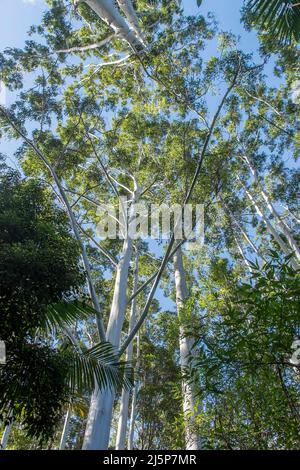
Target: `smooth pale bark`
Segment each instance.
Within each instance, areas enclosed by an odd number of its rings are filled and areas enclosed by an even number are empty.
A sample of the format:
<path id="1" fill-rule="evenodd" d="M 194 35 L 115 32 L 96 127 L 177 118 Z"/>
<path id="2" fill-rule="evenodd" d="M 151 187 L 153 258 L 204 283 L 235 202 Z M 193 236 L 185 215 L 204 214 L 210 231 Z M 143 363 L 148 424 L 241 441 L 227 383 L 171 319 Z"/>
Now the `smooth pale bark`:
<path id="1" fill-rule="evenodd" d="M 132 396 L 131 409 L 129 427 L 128 439 L 127 448 L 129 450 L 133 450 L 134 432 L 136 416 L 136 411 L 137 397 L 139 388 L 139 384 L 140 383 L 136 382 L 133 391 Z M 138 332 L 137 339 L 137 343 L 136 362 L 136 366 L 135 368 L 138 373 L 140 366 L 140 337 Z"/>
<path id="2" fill-rule="evenodd" d="M 291 211 L 288 206 L 284 206 L 284 207 L 287 211 L 287 212 L 291 217 L 292 218 L 299 224 L 300 224 L 300 218 Z"/>
<path id="3" fill-rule="evenodd" d="M 106 449 L 108 445 L 114 397 L 114 392 L 108 390 L 100 393 L 98 386 L 92 396 L 85 436 L 84 441 L 83 448 L 88 449 Z M 126 295 L 128 271 L 132 250 L 132 240 L 127 236 L 124 242 L 122 254 L 116 270 L 116 279 L 113 299 L 107 332 L 107 340 L 119 348 L 120 337 L 123 324 L 127 301 Z M 60 196 L 66 207 L 75 236 L 82 248 L 83 252 L 83 258 L 87 263 L 86 267 L 89 282 L 89 286 L 93 293 L 92 300 L 99 308 L 95 310 L 100 311 L 100 306 L 95 292 L 94 287 L 90 273 L 90 268 L 84 245 L 82 242 L 77 226 L 76 220 L 65 192 L 62 184 L 53 167 L 44 156 L 37 146 L 19 129 L 4 108 L 0 106 L 0 110 L 14 129 L 35 152 L 47 167 L 53 177 L 59 191 Z M 97 316 L 97 323 L 100 339 L 105 341 L 106 337 L 101 316 Z M 133 202 L 136 202 L 136 196 L 134 193 Z"/>
<path id="4" fill-rule="evenodd" d="M 104 341 L 106 340 L 104 328 L 100 312 L 101 311 L 99 301 L 97 296 L 92 278 L 91 270 L 85 246 L 82 240 L 78 229 L 77 222 L 61 182 L 52 166 L 49 163 L 48 166 L 51 172 L 59 192 L 60 196 L 64 203 L 66 208 L 75 237 L 80 245 L 82 254 L 82 258 L 87 278 L 89 291 L 90 295 L 94 308 L 99 314 L 96 319 L 100 339 Z"/>
<path id="5" fill-rule="evenodd" d="M 69 436 L 70 431 L 71 417 L 71 407 L 69 407 L 65 417 L 63 430 L 62 433 L 59 448 L 59 450 L 64 450 L 66 445 L 67 440 Z"/>
<path id="6" fill-rule="evenodd" d="M 126 434 L 128 418 L 129 404 L 129 391 L 124 389 L 123 389 L 121 398 L 120 411 L 116 440 L 116 450 L 123 450 L 125 446 L 126 438 Z M 135 325 L 136 321 L 137 297 L 134 297 L 131 305 L 129 327 L 129 333 Z M 139 252 L 136 253 L 133 285 L 133 296 L 137 290 L 138 278 L 138 262 Z M 126 354 L 126 362 L 132 362 L 133 352 L 133 342 L 128 347 Z"/>
<path id="7" fill-rule="evenodd" d="M 240 179 L 239 180 L 244 188 L 247 195 L 249 199 L 253 205 L 257 213 L 261 218 L 265 224 L 269 232 L 273 237 L 280 247 L 283 253 L 283 254 L 287 256 L 291 254 L 289 247 L 286 245 L 282 239 L 279 234 L 264 214 L 258 205 L 253 196 Z M 299 266 L 295 259 L 291 259 L 290 262 L 291 266 L 295 269 L 299 269 Z"/>
<path id="8" fill-rule="evenodd" d="M 87 422 L 83 445 L 83 450 L 103 450 L 107 449 L 109 442 L 112 415 L 115 392 L 109 389 L 102 390 L 101 392 L 97 386 L 91 398 L 91 402 Z M 124 242 L 122 254 L 116 270 L 116 277 L 113 297 L 106 336 L 108 341 L 118 348 L 119 346 L 126 308 L 127 302 L 126 294 L 128 278 L 128 272 L 132 251 L 132 239 L 127 236 Z"/>
<path id="9" fill-rule="evenodd" d="M 253 271 L 249 262 L 247 259 L 247 258 L 242 247 L 242 246 L 237 238 L 237 237 L 234 236 L 235 241 L 239 252 L 240 253 L 242 258 L 243 258 L 244 262 L 247 267 L 247 268 L 252 275 Z"/>
<path id="10" fill-rule="evenodd" d="M 139 26 L 139 21 L 133 6 L 131 0 L 117 0 L 117 2 L 124 13 L 127 19 L 127 20 L 131 27 L 135 32 L 137 36 L 143 44 L 143 36 Z"/>
<path id="11" fill-rule="evenodd" d="M 166 266 L 169 260 L 175 241 L 175 235 L 173 232 L 159 268 L 156 274 L 144 307 L 136 324 L 135 327 L 127 337 L 121 347 L 118 353 L 122 354 L 133 340 L 139 330 L 142 326 L 149 312 L 150 307 L 157 288 Z M 186 194 L 183 205 L 184 207 L 189 203 L 196 185 L 206 156 L 206 152 L 209 147 L 212 134 L 222 109 L 226 102 L 228 97 L 235 86 L 241 69 L 239 66 L 230 85 L 223 96 L 215 114 L 214 115 L 202 148 L 191 184 Z M 148 72 L 144 69 L 149 77 L 153 77 Z M 179 244 L 177 248 L 179 248 Z"/>
<path id="12" fill-rule="evenodd" d="M 226 210 L 230 216 L 231 219 L 233 223 L 240 231 L 245 239 L 252 249 L 256 254 L 258 256 L 264 261 L 266 261 L 264 257 L 261 253 L 260 251 L 250 238 L 247 233 L 238 221 L 234 215 L 228 208 L 228 206 L 224 203 Z"/>
<path id="13" fill-rule="evenodd" d="M 11 420 L 11 422 L 7 425 L 5 426 L 3 434 L 1 440 L 0 449 L 5 450 L 7 445 L 10 434 L 12 428 L 13 422 L 13 420 Z"/>
<path id="14" fill-rule="evenodd" d="M 260 251 L 257 247 L 252 241 L 245 230 L 243 228 L 241 225 L 238 225 L 239 228 L 241 232 L 245 239 L 252 249 L 256 254 L 259 257 L 264 261 L 266 260 Z"/>
<path id="15" fill-rule="evenodd" d="M 183 405 L 183 409 L 185 420 L 185 432 L 186 450 L 200 450 L 200 440 L 195 428 L 195 420 L 197 413 L 197 408 L 192 385 L 187 382 L 183 378 L 182 383 Z M 176 302 L 178 315 L 180 318 L 180 311 L 184 301 L 188 296 L 188 292 L 182 258 L 182 252 L 180 247 L 174 255 L 175 286 L 176 288 Z M 183 375 L 184 374 L 189 364 L 189 357 L 192 353 L 192 347 L 194 343 L 194 338 L 187 335 L 184 326 L 180 326 L 180 336 L 179 340 L 180 352 L 180 363 Z"/>
<path id="16" fill-rule="evenodd" d="M 55 53 L 59 54 L 60 53 L 64 53 L 83 52 L 88 50 L 92 50 L 100 48 L 108 44 L 115 36 L 115 34 L 111 34 L 106 38 L 96 43 L 85 46 L 77 46 L 66 49 L 55 50 Z"/>
<path id="17" fill-rule="evenodd" d="M 273 204 L 269 195 L 263 187 L 259 180 L 259 178 L 256 169 L 253 164 L 249 156 L 245 155 L 243 158 L 246 162 L 254 178 L 254 180 L 258 186 L 260 192 L 262 197 L 266 203 L 267 206 L 270 212 L 278 223 L 290 246 L 294 252 L 299 262 L 300 260 L 300 250 L 293 236 L 289 227 L 281 218 L 279 214 Z"/>
<path id="18" fill-rule="evenodd" d="M 114 0 L 84 0 L 86 4 L 90 6 L 100 18 L 110 26 L 115 32 L 118 35 L 124 39 L 134 48 L 142 45 L 140 39 L 136 36 L 136 32 L 130 28 L 126 21 L 120 13 L 116 7 L 116 4 Z"/>

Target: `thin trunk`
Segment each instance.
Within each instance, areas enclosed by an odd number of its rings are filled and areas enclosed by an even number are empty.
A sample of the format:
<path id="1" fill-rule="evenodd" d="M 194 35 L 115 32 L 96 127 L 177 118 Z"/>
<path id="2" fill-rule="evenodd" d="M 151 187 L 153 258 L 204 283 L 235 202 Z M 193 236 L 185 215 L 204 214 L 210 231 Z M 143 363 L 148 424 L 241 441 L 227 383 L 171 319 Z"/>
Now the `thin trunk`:
<path id="1" fill-rule="evenodd" d="M 248 270 L 249 270 L 250 274 L 253 274 L 253 271 L 249 262 L 247 259 L 241 244 L 240 243 L 236 236 L 234 236 L 235 241 L 239 252 L 244 261 L 245 265 L 246 265 Z"/>
<path id="2" fill-rule="evenodd" d="M 101 312 L 99 301 L 97 296 L 92 278 L 91 270 L 85 246 L 81 238 L 78 228 L 76 220 L 68 199 L 66 195 L 60 180 L 57 175 L 54 169 L 50 166 L 50 170 L 57 186 L 60 195 L 66 207 L 69 217 L 70 221 L 75 237 L 80 245 L 82 253 L 82 258 L 86 273 L 90 295 L 93 305 L 95 309 L 99 314 L 96 319 L 100 340 L 104 341 L 106 340 L 104 327 L 102 319 L 100 315 L 100 310 Z"/>
<path id="3" fill-rule="evenodd" d="M 292 218 L 299 224 L 300 224 L 300 220 L 298 216 L 299 215 L 296 215 L 290 210 L 288 206 L 284 206 L 285 210 L 286 209 L 288 213 L 291 217 Z"/>
<path id="4" fill-rule="evenodd" d="M 242 226 L 238 225 L 239 228 L 242 234 L 249 245 L 259 258 L 260 258 L 264 261 L 266 261 L 264 257 L 260 251 L 257 247 L 252 241 L 245 230 L 244 230 Z"/>
<path id="5" fill-rule="evenodd" d="M 71 417 L 71 408 L 70 405 L 65 416 L 64 425 L 61 437 L 59 448 L 59 450 L 64 450 L 66 445 L 67 440 L 69 436 L 70 431 Z"/>
<path id="6" fill-rule="evenodd" d="M 100 339 L 105 342 L 105 333 L 100 311 L 100 305 L 96 293 L 92 279 L 89 261 L 87 255 L 85 247 L 77 227 L 77 223 L 70 204 L 61 182 L 56 172 L 54 167 L 47 159 L 33 141 L 32 141 L 25 135 L 23 131 L 18 128 L 7 111 L 1 106 L 0 110 L 12 127 L 18 134 L 34 151 L 47 168 L 54 180 L 62 200 L 66 208 L 74 234 L 81 248 L 83 262 L 86 272 L 90 294 L 93 305 L 95 309 L 99 314 L 96 319 Z"/>
<path id="7" fill-rule="evenodd" d="M 244 159 L 249 167 L 251 172 L 263 198 L 266 203 L 268 208 L 270 212 L 278 223 L 290 246 L 294 252 L 299 262 L 300 260 L 300 250 L 288 226 L 281 218 L 279 214 L 273 204 L 268 193 L 264 189 L 262 185 L 259 180 L 257 172 L 249 156 L 244 156 Z"/>
<path id="8" fill-rule="evenodd" d="M 186 450 L 200 450 L 200 440 L 195 428 L 195 419 L 197 414 L 193 386 L 186 381 L 183 376 L 182 384 L 183 404 L 183 410 L 185 418 L 185 432 Z M 176 289 L 176 300 L 178 316 L 180 317 L 180 311 L 184 301 L 188 296 L 185 274 L 183 265 L 181 248 L 179 248 L 174 256 L 175 285 Z M 189 357 L 192 352 L 192 347 L 194 343 L 194 338 L 186 333 L 184 325 L 180 325 L 180 332 L 179 344 L 180 348 L 180 363 L 183 375 L 185 374 L 189 363 Z"/>
<path id="9" fill-rule="evenodd" d="M 115 392 L 109 389 L 101 391 L 97 386 L 92 396 L 85 433 L 83 447 L 84 450 L 104 450 L 108 448 L 112 415 Z M 125 240 L 121 257 L 116 270 L 116 275 L 114 291 L 107 331 L 107 341 L 110 341 L 114 346 L 119 347 L 121 333 L 123 325 L 127 301 L 126 295 L 129 265 L 132 253 L 132 240 L 128 236 Z"/>
<path id="10" fill-rule="evenodd" d="M 221 112 L 226 102 L 228 97 L 235 86 L 240 72 L 240 65 L 234 75 L 234 77 L 230 85 L 223 96 L 215 114 L 214 115 L 201 151 L 198 160 L 193 179 L 184 200 L 183 206 L 185 207 L 189 202 L 191 198 L 201 172 L 204 160 L 205 160 L 206 152 L 209 147 L 212 134 Z M 173 231 L 164 256 L 155 277 L 146 301 L 145 305 L 135 326 L 122 345 L 119 351 L 121 355 L 132 341 L 143 324 L 148 314 L 154 296 L 170 256 L 175 240 L 175 235 Z M 153 78 L 152 74 L 148 72 L 146 68 L 143 66 L 144 71 L 149 78 Z M 176 247 L 179 248 L 180 244 Z"/>
<path id="11" fill-rule="evenodd" d="M 126 434 L 128 418 L 129 402 L 129 391 L 124 389 L 123 389 L 121 398 L 120 413 L 117 432 L 116 443 L 116 450 L 123 450 L 125 446 L 126 438 Z M 135 325 L 136 319 L 137 297 L 134 297 L 131 306 L 130 318 L 129 325 L 129 333 Z M 138 259 L 139 255 L 138 250 L 136 254 L 133 286 L 133 296 L 137 290 L 138 278 Z M 126 354 L 126 362 L 132 362 L 133 350 L 133 342 L 128 347 Z"/>
<path id="12" fill-rule="evenodd" d="M 254 207 L 257 213 L 261 218 L 265 224 L 269 232 L 273 237 L 280 247 L 284 255 L 288 256 L 289 254 L 290 256 L 290 250 L 288 246 L 286 245 L 282 239 L 279 234 L 263 213 L 256 202 L 253 196 L 243 183 L 239 180 L 244 188 L 247 195 Z M 297 261 L 291 258 L 290 262 L 291 264 L 294 269 L 298 269 L 299 267 Z"/>
<path id="13" fill-rule="evenodd" d="M 120 13 L 116 7 L 114 0 L 84 0 L 95 12 L 98 16 L 112 28 L 115 32 L 118 35 L 124 39 L 134 48 L 137 46 L 141 46 L 142 44 L 139 38 L 137 38 L 135 31 L 129 27 L 125 19 Z"/>
<path id="14" fill-rule="evenodd" d="M 3 434 L 1 440 L 0 448 L 1 450 L 5 450 L 7 445 L 10 434 L 12 427 L 13 423 L 13 419 L 12 418 L 9 424 L 5 426 Z"/>
<path id="15" fill-rule="evenodd" d="M 260 251 L 250 238 L 247 233 L 235 217 L 233 213 L 229 210 L 227 205 L 224 203 L 227 212 L 228 212 L 233 223 L 240 231 L 247 242 L 252 249 L 256 254 L 259 257 L 264 261 L 266 261 L 264 257 Z"/>
<path id="16" fill-rule="evenodd" d="M 133 450 L 134 432 L 136 416 L 136 410 L 137 398 L 139 387 L 139 383 L 137 382 L 134 387 L 132 395 L 131 411 L 130 416 L 129 429 L 128 438 L 128 442 L 127 446 L 128 450 Z M 140 366 L 140 337 L 138 332 L 137 339 L 137 349 L 136 356 L 137 354 L 136 366 L 136 370 L 138 373 Z"/>

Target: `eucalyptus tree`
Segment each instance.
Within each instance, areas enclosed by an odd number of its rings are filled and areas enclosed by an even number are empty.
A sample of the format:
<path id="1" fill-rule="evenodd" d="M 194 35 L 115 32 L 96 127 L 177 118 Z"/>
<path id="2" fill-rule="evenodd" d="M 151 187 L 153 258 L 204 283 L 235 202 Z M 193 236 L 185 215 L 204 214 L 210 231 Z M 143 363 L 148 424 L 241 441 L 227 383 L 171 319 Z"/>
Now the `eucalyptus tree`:
<path id="1" fill-rule="evenodd" d="M 105 23 L 114 30 L 115 35 L 120 37 L 129 43 L 130 46 L 134 49 L 144 47 L 143 35 L 142 34 L 137 16 L 132 4 L 131 0 L 117 0 L 117 2 L 110 0 L 83 0 L 74 0 L 74 4 L 77 8 L 81 3 L 86 3 Z M 118 9 L 118 5 L 126 17 L 124 18 Z"/>
<path id="2" fill-rule="evenodd" d="M 132 211 L 135 203 L 144 198 L 150 203 L 179 201 L 182 206 L 202 198 L 210 204 L 223 183 L 233 199 L 230 189 L 237 187 L 237 174 L 248 191 L 248 180 L 245 161 L 240 162 L 241 148 L 246 145 L 248 128 L 254 134 L 250 121 L 238 113 L 239 104 L 250 114 L 262 105 L 261 96 L 256 94 L 261 78 L 258 67 L 233 44 L 229 35 L 221 35 L 221 54 L 204 63 L 202 53 L 207 41 L 214 37 L 215 25 L 201 16 L 184 18 L 175 2 L 136 2 L 138 23 L 129 2 L 118 2 L 126 17 L 120 15 L 112 1 L 77 2 L 77 9 L 73 10 L 67 1 L 52 1 L 40 27 L 32 28 L 31 33 L 43 37 L 27 42 L 24 50 L 9 49 L 1 57 L 3 82 L 16 91 L 24 86 L 24 74 L 31 73 L 35 86 L 24 87 L 10 111 L 1 106 L 1 130 L 15 138 L 22 138 L 23 144 L 18 153 L 24 172 L 44 180 L 53 190 L 68 214 L 74 234 L 81 248 L 91 299 L 97 312 L 96 321 L 99 338 L 108 340 L 124 354 L 148 316 L 154 295 L 167 265 L 178 247 L 172 233 L 159 267 L 135 293 L 140 293 L 153 281 L 140 317 L 120 346 L 127 305 L 127 292 L 134 241 L 129 228 L 137 222 Z M 86 449 L 104 448 L 108 446 L 115 393 L 111 389 L 100 392 L 97 386 L 92 396 L 84 443 Z M 124 237 L 114 239 L 101 240 L 97 228 L 109 223 L 104 213 L 109 206 L 109 221 L 115 223 Z M 219 103 L 213 112 L 207 112 L 211 91 L 218 93 Z M 237 135 L 232 123 L 240 124 L 246 131 Z M 109 285 L 108 293 L 103 296 L 99 286 Z M 265 133 L 272 136 L 273 125 L 265 126 Z M 282 126 L 281 116 L 276 116 L 275 127 Z M 97 344 L 98 340 L 94 330 L 91 341 Z M 140 29 L 143 33 L 141 50 L 135 43 L 141 42 Z M 291 244 L 295 239 L 294 234 L 288 231 Z M 274 110 L 268 106 L 272 119 Z M 128 211 L 130 224 L 124 216 Z M 264 192 L 269 202 L 269 193 Z"/>
<path id="3" fill-rule="evenodd" d="M 206 405 L 206 413 L 201 415 L 200 426 L 205 448 L 246 449 L 252 448 L 263 449 L 297 448 L 299 441 L 296 430 L 299 419 L 299 372 L 297 368 L 293 368 L 291 347 L 299 329 L 297 314 L 297 306 L 299 291 L 297 286 L 299 273 L 295 273 L 286 260 L 281 260 L 279 255 L 274 251 L 269 254 L 269 261 L 263 267 L 253 264 L 253 277 L 241 283 L 239 273 L 228 260 L 216 259 L 203 282 L 201 290 L 195 291 L 195 301 L 205 317 L 199 328 L 197 346 L 199 355 L 194 362 L 194 379 L 200 387 L 201 393 Z"/>
<path id="4" fill-rule="evenodd" d="M 120 408 L 120 414 L 119 418 L 117 434 L 116 439 L 116 450 L 124 449 L 126 438 L 127 424 L 128 420 L 129 402 L 129 391 L 123 388 L 121 397 Z M 136 322 L 137 316 L 137 297 L 135 297 L 131 303 L 129 323 L 129 333 L 134 326 Z M 134 269 L 132 295 L 135 295 L 137 290 L 139 269 L 138 265 L 139 259 L 139 252 L 137 251 L 135 258 L 135 264 Z M 133 356 L 133 343 L 131 343 L 128 348 L 126 352 L 126 362 L 132 362 Z"/>

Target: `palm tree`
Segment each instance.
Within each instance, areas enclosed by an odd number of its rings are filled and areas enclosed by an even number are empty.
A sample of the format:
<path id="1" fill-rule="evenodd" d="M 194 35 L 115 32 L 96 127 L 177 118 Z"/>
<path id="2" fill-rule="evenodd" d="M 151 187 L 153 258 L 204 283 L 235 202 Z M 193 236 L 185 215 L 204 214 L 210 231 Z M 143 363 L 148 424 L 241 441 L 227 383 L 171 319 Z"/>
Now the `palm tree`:
<path id="1" fill-rule="evenodd" d="M 270 34 L 270 38 L 278 40 L 282 43 L 288 44 L 294 41 L 298 42 L 300 39 L 300 2 L 296 0 L 245 0 L 245 13 L 251 24 L 257 25 Z M 198 6 L 202 6 L 203 0 L 196 0 Z M 181 0 L 177 0 L 178 5 L 181 5 Z"/>
<path id="2" fill-rule="evenodd" d="M 246 13 L 249 17 L 250 22 L 256 24 L 268 33 L 270 34 L 270 38 L 276 39 L 285 44 L 300 40 L 300 2 L 289 0 L 249 0 L 246 4 Z"/>
<path id="3" fill-rule="evenodd" d="M 65 379 L 69 390 L 69 407 L 74 406 L 74 398 L 93 391 L 97 385 L 101 391 L 106 388 L 113 389 L 122 389 L 129 390 L 133 384 L 133 377 L 132 368 L 127 362 L 120 362 L 118 351 L 110 342 L 101 342 L 89 348 L 80 342 L 74 333 L 75 324 L 95 316 L 95 309 L 77 300 L 75 301 L 63 301 L 49 307 L 42 324 L 36 332 L 40 338 L 46 337 L 51 333 L 57 338 L 61 338 L 61 350 L 66 352 L 69 366 Z M 13 419 L 13 404 L 18 402 L 18 398 L 24 393 L 22 379 L 12 380 L 1 397 L 0 415 L 7 417 L 3 436 L 1 442 L 1 448 L 5 448 L 10 432 Z"/>
<path id="4" fill-rule="evenodd" d="M 72 331 L 75 323 L 93 317 L 96 313 L 93 308 L 77 300 L 72 302 L 64 301 L 50 307 L 41 330 L 46 331 L 60 330 L 72 346 L 70 351 L 70 365 L 68 378 L 70 386 L 70 391 L 72 394 L 79 391 L 84 390 L 92 391 L 97 384 L 100 389 L 125 387 L 125 389 L 129 389 L 132 385 L 132 369 L 128 363 L 120 362 L 117 349 L 109 342 L 100 342 L 89 349 L 80 343 Z"/>

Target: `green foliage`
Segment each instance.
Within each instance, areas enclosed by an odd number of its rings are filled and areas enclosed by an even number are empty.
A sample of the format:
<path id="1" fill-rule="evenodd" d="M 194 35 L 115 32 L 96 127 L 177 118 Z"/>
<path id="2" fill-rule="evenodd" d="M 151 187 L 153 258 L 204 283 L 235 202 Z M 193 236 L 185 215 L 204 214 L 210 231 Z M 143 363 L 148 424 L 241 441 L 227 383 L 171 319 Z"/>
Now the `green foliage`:
<path id="1" fill-rule="evenodd" d="M 299 334 L 299 273 L 295 273 L 290 267 L 287 258 L 283 263 L 276 252 L 271 252 L 270 261 L 261 268 L 253 264 L 254 273 L 251 283 L 238 283 L 228 273 L 223 280 L 219 277 L 219 287 L 212 272 L 210 283 L 199 298 L 205 319 L 198 334 L 197 348 L 199 355 L 193 362 L 193 375 L 201 390 L 200 394 L 208 413 L 199 417 L 202 433 L 205 437 L 206 447 L 221 448 L 254 448 L 258 449 L 279 448 L 296 448 L 299 444 L 297 431 L 299 415 L 299 367 L 294 367 L 290 361 L 292 353 L 292 344 Z"/>
<path id="2" fill-rule="evenodd" d="M 53 204 L 53 199 L 41 184 L 34 181 L 24 181 L 15 173 L 8 172 L 1 177 L 0 196 L 1 215 L 0 220 L 0 236 L 1 254 L 0 271 L 1 293 L 0 301 L 1 309 L 1 337 L 6 343 L 8 361 L 6 365 L 1 367 L 1 409 L 2 415 L 8 404 L 15 417 L 21 420 L 29 434 L 35 436 L 50 436 L 55 425 L 60 416 L 62 404 L 67 400 L 68 386 L 66 379 L 67 365 L 66 358 L 44 341 L 37 333 L 38 328 L 45 322 L 49 305 L 76 295 L 84 279 L 78 266 L 79 252 L 77 244 L 71 235 L 65 214 Z"/>
<path id="3" fill-rule="evenodd" d="M 64 188 L 75 218 L 83 225 L 82 240 L 86 246 L 103 319 L 106 325 L 112 299 L 115 270 L 98 248 L 97 225 L 100 219 L 97 209 L 107 203 L 118 206 L 117 194 L 130 196 L 137 184 L 146 204 L 182 203 L 190 186 L 217 102 L 239 69 L 237 81 L 223 107 L 212 133 L 210 144 L 190 202 L 205 204 L 206 243 L 199 253 L 189 253 L 186 270 L 191 293 L 177 316 L 172 312 L 160 313 L 158 299 L 153 304 L 140 340 L 141 348 L 135 443 L 141 449 L 181 449 L 185 447 L 182 405 L 182 372 L 179 365 L 179 329 L 198 339 L 186 374 L 191 373 L 201 408 L 197 425 L 206 448 L 296 448 L 299 389 L 298 369 L 289 364 L 292 341 L 298 334 L 298 279 L 280 254 L 272 254 L 270 263 L 251 267 L 255 273 L 250 282 L 245 260 L 236 246 L 236 237 L 249 260 L 270 259 L 268 251 L 274 241 L 246 197 L 238 178 L 249 186 L 262 210 L 268 211 L 257 181 L 253 180 L 242 155 L 249 154 L 257 170 L 259 182 L 267 189 L 276 207 L 287 204 L 296 214 L 298 173 L 286 163 L 292 154 L 297 158 L 299 148 L 297 107 L 291 95 L 292 86 L 298 79 L 299 53 L 295 44 L 299 7 L 287 10 L 287 1 L 252 1 L 246 3 L 245 20 L 259 29 L 264 64 L 254 64 L 251 55 L 239 51 L 239 41 L 230 33 L 219 33 L 212 16 L 184 16 L 179 0 L 136 0 L 134 4 L 148 47 L 144 54 L 136 54 L 116 35 L 102 47 L 82 48 L 99 42 L 111 35 L 111 28 L 100 19 L 87 4 L 81 2 L 75 10 L 68 0 L 48 0 L 49 7 L 38 27 L 32 27 L 24 49 L 8 48 L 0 56 L 0 79 L 18 95 L 9 111 L 10 123 L 1 111 L 1 134 L 14 139 L 21 136 L 10 124 L 15 125 L 34 142 L 55 171 Z M 9 367 L 0 369 L 2 414 L 11 406 L 15 417 L 33 438 L 33 446 L 41 437 L 55 439 L 55 423 L 62 424 L 61 411 L 80 397 L 85 401 L 98 381 L 99 387 L 129 388 L 132 382 L 131 369 L 119 360 L 115 349 L 108 343 L 99 344 L 94 320 L 95 314 L 84 294 L 84 276 L 78 266 L 79 249 L 71 234 L 64 212 L 55 204 L 49 188 L 55 193 L 49 167 L 28 142 L 23 142 L 16 153 L 27 180 L 12 174 L 3 178 L 0 194 L 0 224 L 1 338 L 8 341 Z M 146 242 L 141 247 L 139 283 L 151 276 L 159 265 L 159 256 L 151 251 Z M 72 445 L 78 449 L 81 443 L 86 411 L 76 410 L 73 417 Z M 122 240 L 106 240 L 100 242 L 117 260 L 121 259 Z M 168 295 L 172 297 L 173 277 L 166 272 L 163 280 Z M 257 245 L 257 251 L 244 241 L 240 226 Z M 283 220 L 295 232 L 291 214 L 281 212 Z M 280 81 L 278 88 L 267 71 L 275 64 L 274 74 Z M 275 51 L 275 62 L 267 61 Z M 203 52 L 208 45 L 209 56 Z M 37 178 L 46 182 L 38 185 Z"/>
<path id="4" fill-rule="evenodd" d="M 1 295 L 0 299 L 1 315 L 1 339 L 5 340 L 8 360 L 0 369 L 0 411 L 2 419 L 6 419 L 11 413 L 23 426 L 28 435 L 37 439 L 45 439 L 49 438 L 60 419 L 63 408 L 77 392 L 91 393 L 97 383 L 101 387 L 130 387 L 132 383 L 132 369 L 126 364 L 120 362 L 116 351 L 110 343 L 101 343 L 88 350 L 84 345 L 66 345 L 64 341 L 53 342 L 52 332 L 58 333 L 74 325 L 95 315 L 95 311 L 84 302 L 74 300 L 80 293 L 83 277 L 79 264 L 79 251 L 78 246 L 72 235 L 64 212 L 54 204 L 53 199 L 45 188 L 34 180 L 22 180 L 18 174 L 9 172 L 1 178 L 0 195 L 0 242 L 2 255 L 0 265 Z"/>
<path id="5" fill-rule="evenodd" d="M 62 408 L 67 402 L 69 398 L 69 388 L 66 379 L 69 365 L 66 357 L 42 342 L 37 343 L 16 341 L 7 341 L 7 363 L 0 368 L 0 416 L 7 424 L 9 413 L 13 413 L 14 418 L 22 424 L 28 436 L 43 440 L 50 438 L 53 433 L 55 427 L 61 418 Z"/>
<path id="6" fill-rule="evenodd" d="M 51 196 L 40 184 L 33 181 L 22 181 L 17 174 L 9 174 L 2 177 L 0 191 L 0 226 L 1 260 L 0 269 L 1 291 L 2 339 L 9 340 L 12 336 L 24 337 L 40 326 L 46 317 L 49 304 L 74 297 L 83 281 L 83 277 L 78 265 L 79 255 L 79 249 L 76 242 L 70 233 L 70 229 L 64 211 L 53 205 Z"/>
<path id="7" fill-rule="evenodd" d="M 70 359 L 68 374 L 71 393 L 88 391 L 91 393 L 97 385 L 101 388 L 115 388 L 120 389 L 123 387 L 128 390 L 132 387 L 133 383 L 132 368 L 128 364 L 120 362 L 118 354 L 115 348 L 108 342 L 103 342 L 81 352 L 74 350 Z"/>
<path id="8" fill-rule="evenodd" d="M 282 43 L 289 43 L 293 41 L 299 42 L 300 38 L 300 6 L 296 1 L 292 2 L 289 0 L 250 0 L 246 5 L 245 11 L 251 24 L 262 29 L 262 31 L 268 33 L 269 39 L 274 38 Z"/>
<path id="9" fill-rule="evenodd" d="M 181 449 L 185 447 L 184 439 L 181 397 L 180 369 L 175 359 L 174 351 L 168 350 L 168 343 L 161 344 L 154 335 L 151 339 L 147 337 L 143 337 L 143 351 L 139 373 L 141 384 L 138 396 L 137 413 L 137 435 L 136 444 L 138 449 Z M 161 327 L 157 330 L 162 332 Z"/>

